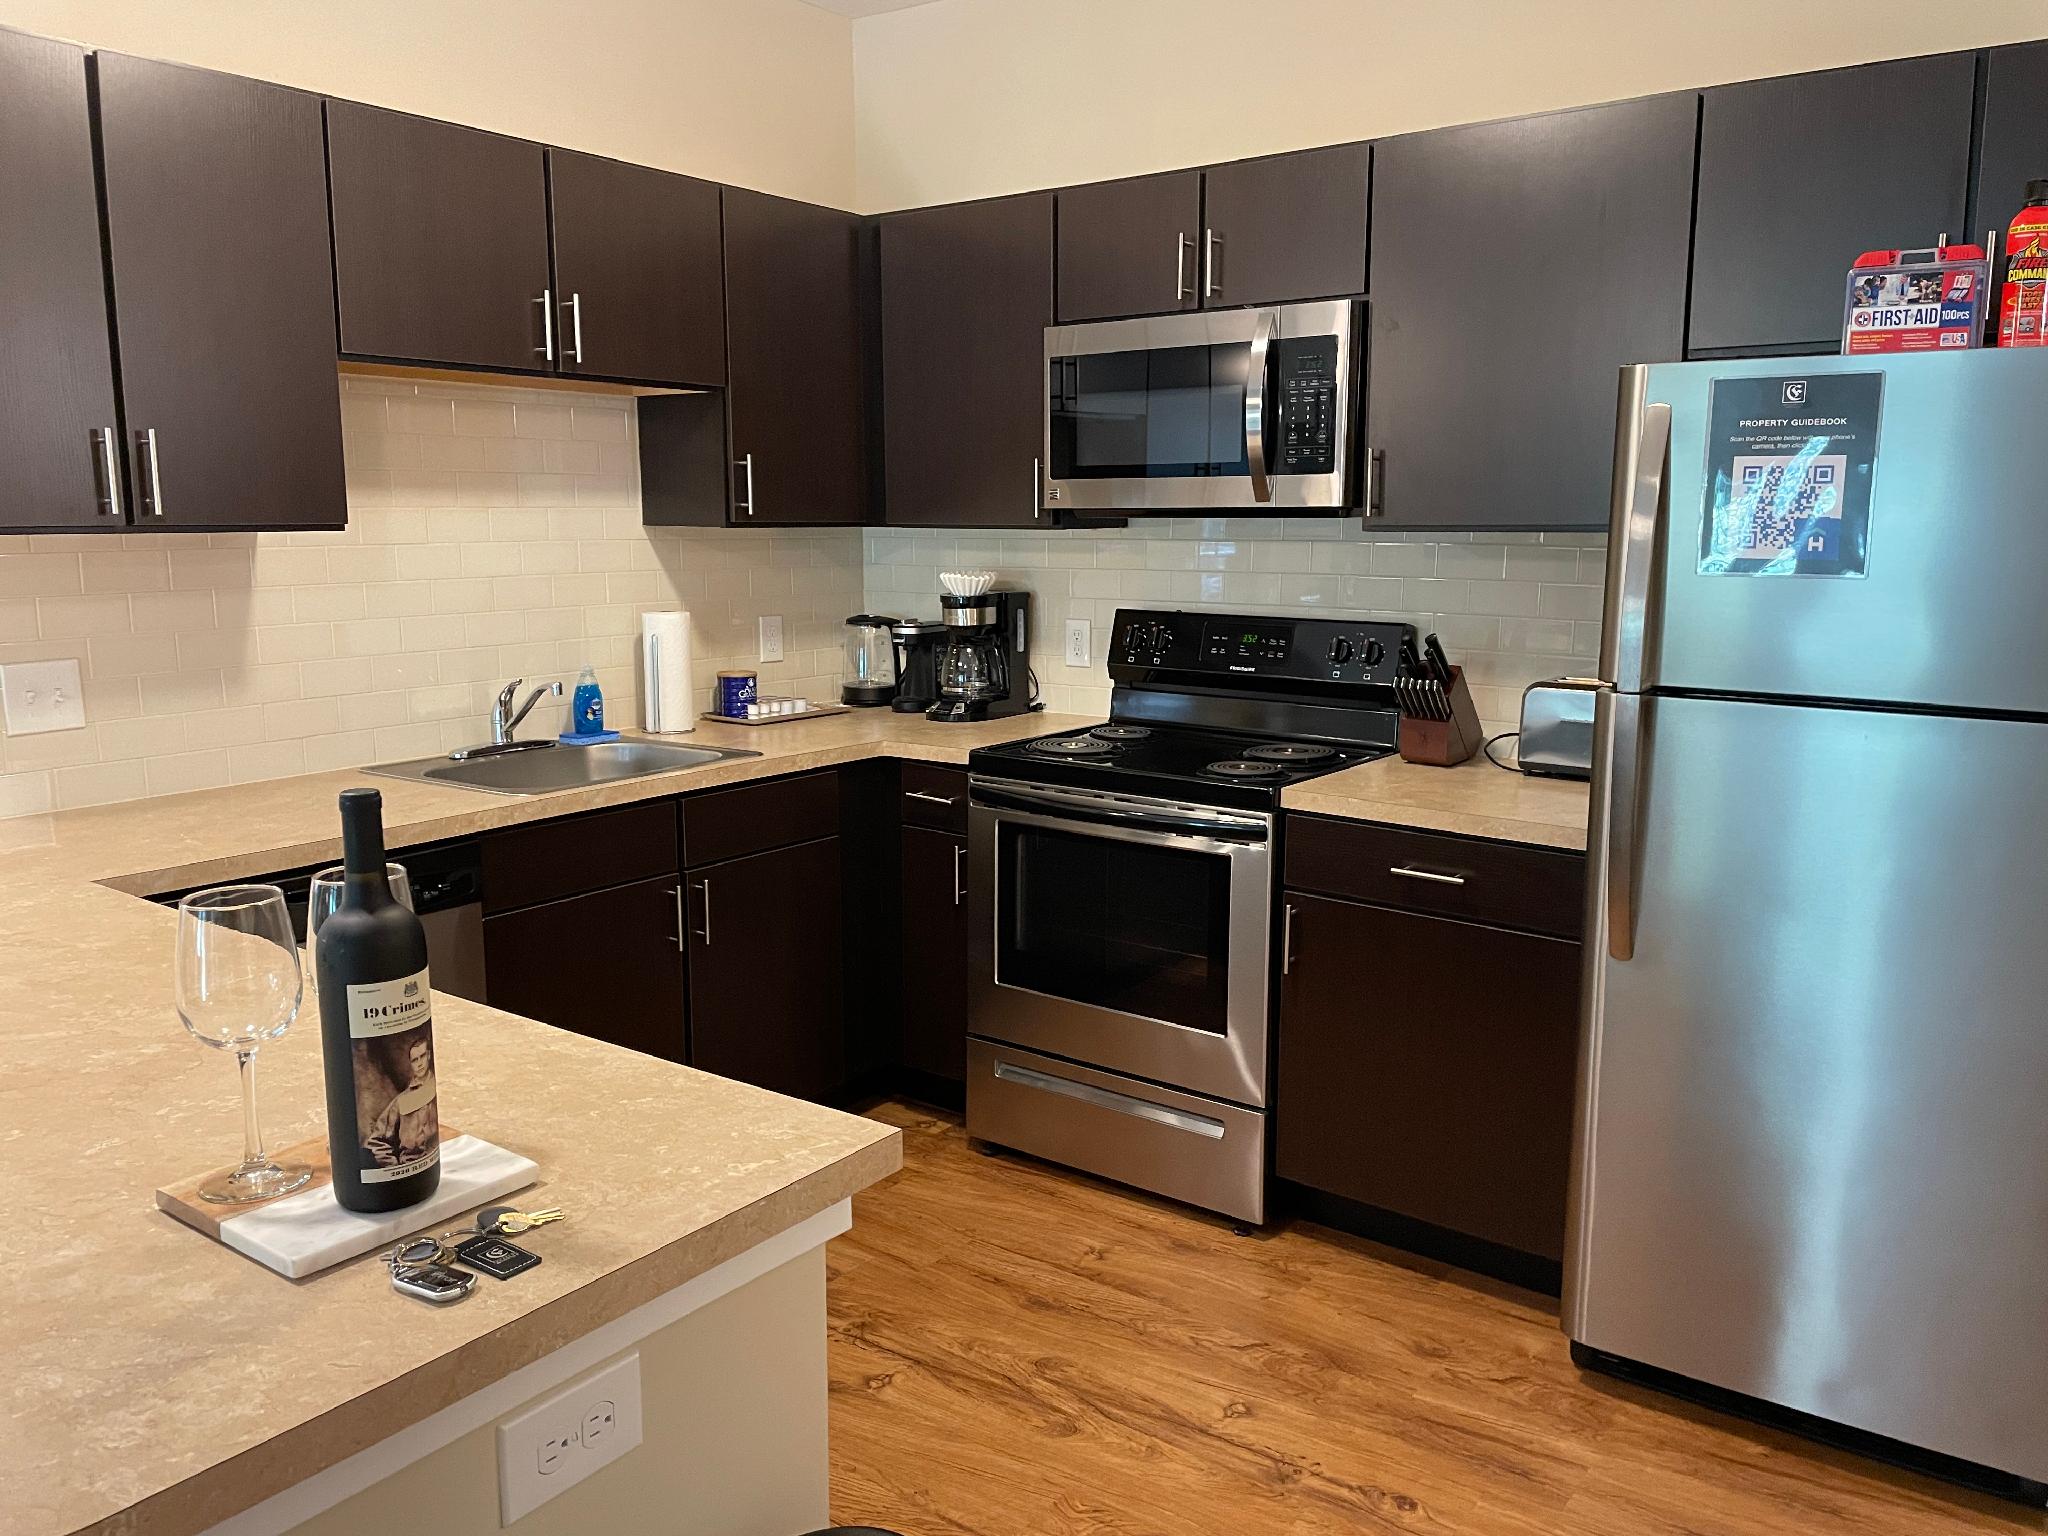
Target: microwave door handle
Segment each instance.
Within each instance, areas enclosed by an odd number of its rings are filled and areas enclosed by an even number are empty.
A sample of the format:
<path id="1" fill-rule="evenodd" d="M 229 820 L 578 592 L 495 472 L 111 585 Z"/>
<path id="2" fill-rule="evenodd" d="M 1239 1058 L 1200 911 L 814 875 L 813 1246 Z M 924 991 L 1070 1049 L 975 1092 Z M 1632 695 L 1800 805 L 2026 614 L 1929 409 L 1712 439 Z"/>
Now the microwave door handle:
<path id="1" fill-rule="evenodd" d="M 1244 417 L 1246 453 L 1254 502 L 1263 503 L 1271 501 L 1266 450 L 1268 360 L 1276 318 L 1270 310 L 1257 313 L 1250 349 L 1245 392 Z"/>

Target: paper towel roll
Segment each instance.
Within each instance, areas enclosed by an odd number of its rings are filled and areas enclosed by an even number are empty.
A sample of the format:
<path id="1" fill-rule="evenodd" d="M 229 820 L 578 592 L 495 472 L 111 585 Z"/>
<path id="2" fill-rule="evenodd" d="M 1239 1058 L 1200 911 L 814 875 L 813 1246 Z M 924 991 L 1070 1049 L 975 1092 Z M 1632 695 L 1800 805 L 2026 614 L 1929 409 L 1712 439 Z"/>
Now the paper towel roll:
<path id="1" fill-rule="evenodd" d="M 695 728 L 689 618 L 685 611 L 650 611 L 642 615 L 641 663 L 642 677 L 643 727 L 647 732 L 664 733 L 688 732 Z"/>

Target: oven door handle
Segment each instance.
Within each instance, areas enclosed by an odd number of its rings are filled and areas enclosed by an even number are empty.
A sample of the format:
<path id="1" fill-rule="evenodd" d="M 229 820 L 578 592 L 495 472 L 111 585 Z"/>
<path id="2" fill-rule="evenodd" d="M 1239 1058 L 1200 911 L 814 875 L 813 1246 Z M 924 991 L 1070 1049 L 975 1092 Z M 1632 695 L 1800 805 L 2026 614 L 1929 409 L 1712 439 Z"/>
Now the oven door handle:
<path id="1" fill-rule="evenodd" d="M 1129 828 L 1172 835 L 1192 835 L 1244 843 L 1269 842 L 1270 832 L 1264 825 L 1216 819 L 1167 810 L 1133 811 L 1085 804 L 1054 793 L 1039 794 L 1028 790 L 977 785 L 971 789 L 971 803 L 976 806 L 1051 814 L 1063 820 Z"/>
<path id="2" fill-rule="evenodd" d="M 1277 324 L 1275 315 L 1268 311 L 1258 314 L 1250 347 L 1244 402 L 1244 422 L 1247 460 L 1253 500 L 1258 503 L 1271 502 L 1271 491 L 1267 464 L 1266 443 L 1268 361 L 1270 346 Z"/>

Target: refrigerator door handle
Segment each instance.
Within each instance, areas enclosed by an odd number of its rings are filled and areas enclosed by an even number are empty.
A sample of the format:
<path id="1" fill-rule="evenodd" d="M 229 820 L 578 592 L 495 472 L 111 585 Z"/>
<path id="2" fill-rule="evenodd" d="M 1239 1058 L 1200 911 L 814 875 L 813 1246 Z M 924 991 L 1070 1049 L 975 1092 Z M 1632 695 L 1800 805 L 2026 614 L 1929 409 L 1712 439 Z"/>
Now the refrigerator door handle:
<path id="1" fill-rule="evenodd" d="M 1623 370 L 1613 494 L 1608 581 L 1611 609 L 1602 631 L 1602 676 L 1621 692 L 1635 694 L 1644 688 L 1648 606 L 1655 567 L 1671 435 L 1671 407 L 1666 403 L 1645 400 L 1649 369 L 1639 366 Z"/>
<path id="2" fill-rule="evenodd" d="M 1638 854 L 1638 804 L 1642 762 L 1641 696 L 1631 693 L 1604 690 L 1595 703 L 1608 735 L 1603 754 L 1596 745 L 1596 760 L 1602 760 L 1607 770 L 1607 797 L 1605 809 L 1605 912 L 1608 954 L 1614 961 L 1627 962 L 1633 958 Z"/>

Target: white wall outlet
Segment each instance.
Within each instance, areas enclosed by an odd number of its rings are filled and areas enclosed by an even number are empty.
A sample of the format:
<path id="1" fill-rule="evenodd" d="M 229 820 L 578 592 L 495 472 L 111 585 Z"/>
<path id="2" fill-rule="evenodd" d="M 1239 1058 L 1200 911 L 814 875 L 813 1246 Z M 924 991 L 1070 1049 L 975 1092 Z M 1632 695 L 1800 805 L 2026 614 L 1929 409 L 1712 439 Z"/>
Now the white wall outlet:
<path id="1" fill-rule="evenodd" d="M 1090 623 L 1084 619 L 1068 619 L 1066 623 L 1065 663 L 1074 667 L 1088 667 L 1090 660 Z"/>
<path id="2" fill-rule="evenodd" d="M 763 663 L 784 661 L 784 629 L 782 615 L 764 615 L 759 618 L 759 660 Z"/>
<path id="3" fill-rule="evenodd" d="M 79 663 L 75 658 L 55 661 L 14 663 L 0 668 L 0 712 L 4 712 L 5 733 L 17 736 L 83 728 L 85 721 Z"/>
<path id="4" fill-rule="evenodd" d="M 507 1418 L 496 1426 L 501 1529 L 642 1444 L 642 1395 L 639 1356 L 636 1351 Z"/>

